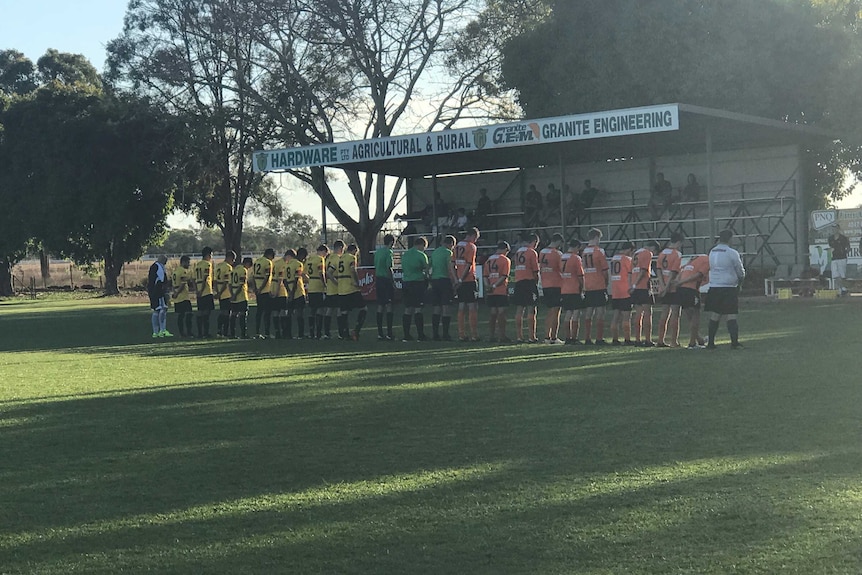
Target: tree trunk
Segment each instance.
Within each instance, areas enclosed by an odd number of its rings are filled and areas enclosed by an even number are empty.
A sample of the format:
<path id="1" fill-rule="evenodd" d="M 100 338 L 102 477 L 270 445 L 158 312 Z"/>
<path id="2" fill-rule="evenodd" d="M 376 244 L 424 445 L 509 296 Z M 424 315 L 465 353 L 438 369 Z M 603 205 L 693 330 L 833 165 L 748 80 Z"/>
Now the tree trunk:
<path id="1" fill-rule="evenodd" d="M 40 265 L 41 275 L 43 282 L 43 286 L 47 287 L 48 279 L 49 281 L 51 277 L 50 270 L 50 260 L 49 255 L 44 249 L 40 249 L 39 253 L 40 261 Z"/>
<path id="2" fill-rule="evenodd" d="M 118 279 L 123 267 L 123 262 L 116 262 L 113 255 L 109 253 L 104 257 L 104 272 L 105 278 L 104 295 L 119 295 L 118 283 Z"/>
<path id="3" fill-rule="evenodd" d="M 359 255 L 359 265 L 373 265 L 373 253 L 377 246 L 377 232 L 369 227 L 365 227 L 361 231 L 361 233 L 355 236 L 357 243 Z"/>
<path id="4" fill-rule="evenodd" d="M 12 272 L 11 259 L 7 257 L 0 257 L 0 297 L 5 297 L 14 295 L 12 287 Z"/>

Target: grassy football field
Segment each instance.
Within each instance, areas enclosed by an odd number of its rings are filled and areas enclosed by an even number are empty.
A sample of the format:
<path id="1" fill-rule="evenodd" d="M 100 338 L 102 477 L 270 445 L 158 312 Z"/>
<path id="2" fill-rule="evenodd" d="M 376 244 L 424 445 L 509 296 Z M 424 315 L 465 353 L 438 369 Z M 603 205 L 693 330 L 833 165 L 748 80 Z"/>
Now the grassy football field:
<path id="1" fill-rule="evenodd" d="M 561 346 L 376 342 L 373 325 L 360 342 L 262 341 L 151 341 L 147 305 L 89 301 L 0 302 L 0 573 L 297 573 L 761 574 L 859 574 L 862 570 L 862 393 L 862 297 L 846 301 L 744 302 L 740 323 L 745 350 L 731 351 L 722 326 L 718 351 Z"/>

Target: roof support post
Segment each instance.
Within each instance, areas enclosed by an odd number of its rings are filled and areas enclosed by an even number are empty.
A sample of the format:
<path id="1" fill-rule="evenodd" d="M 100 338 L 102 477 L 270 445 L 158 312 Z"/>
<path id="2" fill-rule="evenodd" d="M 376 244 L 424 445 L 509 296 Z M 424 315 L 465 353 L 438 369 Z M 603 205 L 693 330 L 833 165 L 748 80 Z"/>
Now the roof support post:
<path id="1" fill-rule="evenodd" d="M 439 222 L 437 210 L 438 203 L 437 199 L 438 195 L 437 175 L 433 173 L 432 178 L 432 223 L 431 230 L 435 238 L 434 245 L 439 247 L 439 239 L 440 235 Z"/>
<path id="2" fill-rule="evenodd" d="M 564 238 L 568 237 L 566 231 L 566 216 L 565 201 L 566 201 L 564 192 L 566 184 L 565 169 L 563 161 L 562 152 L 558 152 L 558 161 L 560 176 L 560 214 L 561 232 Z"/>
<path id="3" fill-rule="evenodd" d="M 793 211 L 796 236 L 794 262 L 797 264 L 802 264 L 809 251 L 807 244 L 808 226 L 808 220 L 804 198 L 804 187 L 805 177 L 802 146 L 797 143 L 797 175 L 794 188 L 795 198 Z"/>
<path id="4" fill-rule="evenodd" d="M 707 188 L 708 210 L 710 238 L 706 241 L 706 252 L 708 253 L 714 242 L 718 232 L 715 217 L 715 211 L 713 187 L 713 174 L 712 149 L 713 145 L 712 136 L 712 129 L 710 125 L 706 126 L 706 146 L 707 168 Z"/>

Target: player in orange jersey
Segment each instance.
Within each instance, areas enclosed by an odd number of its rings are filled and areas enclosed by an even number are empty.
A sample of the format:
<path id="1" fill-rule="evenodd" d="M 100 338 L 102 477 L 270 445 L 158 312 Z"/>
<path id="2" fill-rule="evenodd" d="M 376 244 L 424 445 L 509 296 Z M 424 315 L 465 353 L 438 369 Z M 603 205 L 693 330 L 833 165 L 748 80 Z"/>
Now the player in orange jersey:
<path id="1" fill-rule="evenodd" d="M 453 259 L 455 267 L 456 283 L 456 293 L 458 301 L 458 328 L 460 341 L 479 341 L 478 328 L 478 308 L 477 295 L 478 287 L 475 273 L 476 267 L 476 243 L 481 235 L 478 228 L 472 227 L 467 233 L 465 239 L 457 243 L 453 252 Z M 467 336 L 468 321 L 469 325 L 470 337 Z"/>
<path id="2" fill-rule="evenodd" d="M 671 234 L 670 240 L 665 249 L 660 252 L 657 259 L 658 276 L 660 281 L 659 301 L 664 307 L 659 323 L 657 347 L 678 347 L 680 306 L 677 297 L 675 280 L 681 269 L 681 255 L 680 250 L 684 237 L 679 231 Z"/>
<path id="3" fill-rule="evenodd" d="M 584 270 L 585 301 L 586 311 L 584 322 L 585 339 L 584 344 L 592 345 L 591 334 L 592 324 L 596 322 L 596 345 L 606 345 L 603 336 L 605 307 L 608 301 L 608 263 L 604 250 L 599 246 L 603 233 L 597 228 L 592 228 L 588 234 L 588 244 L 581 254 Z"/>
<path id="4" fill-rule="evenodd" d="M 631 345 L 631 316 L 632 309 L 631 296 L 629 292 L 632 263 L 631 256 L 636 246 L 631 242 L 624 242 L 609 263 L 610 271 L 611 305 L 613 312 L 611 324 L 612 345 Z M 624 343 L 619 340 L 620 330 L 624 337 Z"/>
<path id="5" fill-rule="evenodd" d="M 515 275 L 515 286 L 513 298 L 516 306 L 515 321 L 515 329 L 518 342 L 537 343 L 536 330 L 537 325 L 536 316 L 537 312 L 538 288 L 537 284 L 539 270 L 538 255 L 536 251 L 539 241 L 538 234 L 529 234 L 514 255 Z M 528 326 L 528 334 L 526 340 L 523 335 L 523 322 L 526 315 Z"/>
<path id="6" fill-rule="evenodd" d="M 545 328 L 542 339 L 549 344 L 563 344 L 564 342 L 558 337 L 561 306 L 561 278 L 560 271 L 562 254 L 559 247 L 565 242 L 562 234 L 557 233 L 552 236 L 551 243 L 539 252 L 540 275 L 543 300 L 548 309 L 545 321 Z"/>
<path id="7" fill-rule="evenodd" d="M 484 281 L 487 292 L 486 300 L 490 309 L 489 320 L 490 341 L 510 342 L 506 334 L 506 309 L 508 305 L 508 282 L 511 269 L 511 262 L 507 256 L 511 247 L 507 242 L 503 241 L 498 243 L 496 252 L 490 256 L 483 266 Z"/>
<path id="8" fill-rule="evenodd" d="M 653 257 L 661 248 L 656 240 L 649 240 L 633 254 L 633 264 L 630 291 L 634 308 L 634 335 L 635 345 L 654 348 L 655 344 L 651 339 L 652 321 L 652 297 L 649 292 Z"/>
<path id="9" fill-rule="evenodd" d="M 704 349 L 699 333 L 701 299 L 700 288 L 708 279 L 709 269 L 709 259 L 707 255 L 699 255 L 694 257 L 681 267 L 681 271 L 675 282 L 677 289 L 678 301 L 689 323 L 690 331 L 690 337 L 688 349 Z"/>
<path id="10" fill-rule="evenodd" d="M 577 238 L 569 241 L 569 248 L 567 252 L 562 254 L 560 267 L 561 279 L 561 299 L 562 307 L 565 312 L 564 323 L 567 328 L 565 344 L 579 344 L 578 337 L 579 322 L 581 311 L 584 307 L 583 292 L 584 272 L 581 258 L 579 254 L 581 243 Z"/>

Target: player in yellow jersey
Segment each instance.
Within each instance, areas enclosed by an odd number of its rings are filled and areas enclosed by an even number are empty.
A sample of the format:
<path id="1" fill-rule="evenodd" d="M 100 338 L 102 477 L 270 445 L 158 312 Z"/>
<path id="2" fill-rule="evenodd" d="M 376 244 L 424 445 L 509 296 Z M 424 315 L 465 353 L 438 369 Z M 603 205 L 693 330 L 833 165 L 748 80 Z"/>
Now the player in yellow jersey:
<path id="1" fill-rule="evenodd" d="M 223 261 L 214 267 L 214 291 L 219 300 L 219 315 L 217 319 L 217 336 L 222 337 L 227 337 L 229 329 L 230 307 L 230 283 L 231 275 L 236 259 L 236 253 L 232 251 L 228 250 Z"/>
<path id="2" fill-rule="evenodd" d="M 339 324 L 339 335 L 344 339 L 358 340 L 363 325 L 367 314 L 367 306 L 361 293 L 358 277 L 358 268 L 357 248 L 356 244 L 349 244 L 346 249 L 345 253 L 341 256 L 338 264 L 339 284 L 339 303 L 340 307 Z M 349 328 L 349 312 L 355 309 L 359 310 L 356 326 L 352 332 Z"/>
<path id="3" fill-rule="evenodd" d="M 340 312 L 339 297 L 339 287 L 340 279 L 338 270 L 341 257 L 344 253 L 345 243 L 341 240 L 337 240 L 333 245 L 333 253 L 326 259 L 326 288 L 324 329 L 325 333 L 322 339 L 329 339 L 331 336 L 331 327 L 332 317 L 337 316 Z"/>
<path id="4" fill-rule="evenodd" d="M 202 251 L 202 260 L 196 263 L 194 270 L 195 288 L 197 300 L 198 313 L 197 320 L 197 333 L 199 338 L 210 338 L 210 314 L 215 308 L 214 304 L 213 281 L 212 247 L 204 247 Z"/>
<path id="5" fill-rule="evenodd" d="M 325 296 L 327 288 L 326 261 L 330 249 L 325 245 L 319 245 L 315 254 L 309 257 L 306 263 L 305 270 L 307 280 L 307 290 L 308 302 L 311 312 L 309 327 L 310 336 L 317 339 L 321 339 L 323 332 L 325 305 Z"/>
<path id="6" fill-rule="evenodd" d="M 254 261 L 252 269 L 252 287 L 256 296 L 257 308 L 255 317 L 256 331 L 258 339 L 264 339 L 270 337 L 270 323 L 273 301 L 271 293 L 272 281 L 273 261 L 275 257 L 275 250 L 267 247 L 263 256 Z M 263 322 L 263 331 L 260 329 Z"/>
<path id="7" fill-rule="evenodd" d="M 292 293 L 289 289 L 289 315 L 296 321 L 298 338 L 302 340 L 305 336 L 305 309 L 307 301 L 305 261 L 309 255 L 305 247 L 296 249 L 296 258 L 288 262 L 293 284 L 293 288 Z"/>
<path id="8" fill-rule="evenodd" d="M 193 311 L 190 296 L 190 287 L 194 285 L 193 280 L 193 274 L 190 268 L 190 260 L 189 256 L 185 255 L 180 258 L 180 265 L 172 273 L 171 278 L 173 287 L 171 296 L 174 304 L 175 313 L 177 314 L 178 332 L 181 337 L 192 337 L 191 322 Z"/>
<path id="9" fill-rule="evenodd" d="M 247 319 L 248 311 L 248 302 L 249 292 L 248 287 L 249 271 L 253 265 L 251 257 L 247 257 L 242 260 L 242 264 L 234 267 L 231 273 L 230 288 L 231 298 L 231 306 L 229 326 L 229 337 L 233 338 L 236 337 L 236 326 L 237 320 L 239 321 L 242 339 L 248 339 Z"/>
<path id="10" fill-rule="evenodd" d="M 273 263 L 272 283 L 270 293 L 273 298 L 269 301 L 272 305 L 271 310 L 275 333 L 275 338 L 280 339 L 287 336 L 287 330 L 285 326 L 289 322 L 288 317 L 288 293 L 286 285 L 287 271 L 288 266 L 287 259 L 287 252 L 283 257 L 275 259 Z"/>

